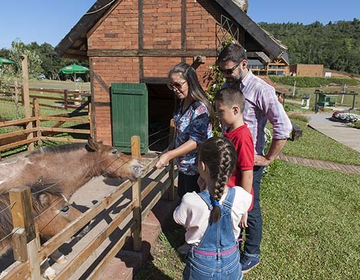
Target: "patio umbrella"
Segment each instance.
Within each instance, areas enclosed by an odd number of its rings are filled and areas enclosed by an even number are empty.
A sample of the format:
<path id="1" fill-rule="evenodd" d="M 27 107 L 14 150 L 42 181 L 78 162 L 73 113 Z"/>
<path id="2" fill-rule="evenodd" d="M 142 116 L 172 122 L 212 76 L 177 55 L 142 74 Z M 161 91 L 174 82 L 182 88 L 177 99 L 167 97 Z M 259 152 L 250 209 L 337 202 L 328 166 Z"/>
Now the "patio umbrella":
<path id="1" fill-rule="evenodd" d="M 15 62 L 11 60 L 1 57 L 0 58 L 0 64 L 14 64 Z"/>
<path id="2" fill-rule="evenodd" d="M 71 64 L 73 65 L 65 66 L 58 71 L 64 74 L 74 75 L 74 81 L 76 81 L 76 74 L 83 74 L 89 72 L 90 70 L 89 68 L 79 65 L 75 64 Z"/>

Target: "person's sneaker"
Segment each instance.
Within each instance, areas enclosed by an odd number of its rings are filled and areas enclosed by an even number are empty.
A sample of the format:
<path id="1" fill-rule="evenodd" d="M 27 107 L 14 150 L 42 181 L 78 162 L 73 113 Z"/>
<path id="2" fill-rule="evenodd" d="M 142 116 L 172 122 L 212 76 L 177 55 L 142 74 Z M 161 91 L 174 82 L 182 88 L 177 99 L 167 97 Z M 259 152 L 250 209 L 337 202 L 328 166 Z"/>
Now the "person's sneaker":
<path id="1" fill-rule="evenodd" d="M 259 258 L 255 257 L 254 257 L 243 255 L 242 254 L 240 262 L 242 266 L 242 273 L 245 274 L 247 273 L 254 268 L 259 265 L 260 261 Z"/>
<path id="2" fill-rule="evenodd" d="M 185 242 L 182 246 L 178 247 L 177 252 L 178 250 L 178 253 L 182 255 L 186 255 L 188 252 L 190 248 L 190 245 L 189 245 Z"/>

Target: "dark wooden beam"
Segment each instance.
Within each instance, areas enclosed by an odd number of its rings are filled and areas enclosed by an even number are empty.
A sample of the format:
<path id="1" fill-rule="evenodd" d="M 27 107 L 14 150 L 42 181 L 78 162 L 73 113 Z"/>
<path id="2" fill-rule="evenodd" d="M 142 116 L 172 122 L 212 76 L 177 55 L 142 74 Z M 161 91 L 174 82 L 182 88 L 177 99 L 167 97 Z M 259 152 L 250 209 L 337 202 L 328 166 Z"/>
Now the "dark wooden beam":
<path id="1" fill-rule="evenodd" d="M 181 3 L 181 46 L 182 50 L 185 50 L 186 48 L 186 14 L 187 16 L 186 9 L 186 0 L 182 0 Z M 185 57 L 182 57 L 181 60 L 184 64 L 186 61 Z"/>
<path id="2" fill-rule="evenodd" d="M 153 84 L 166 84 L 168 81 L 167 77 L 145 77 L 141 79 L 140 78 L 140 83 Z"/>
<path id="3" fill-rule="evenodd" d="M 132 50 L 122 50 L 105 49 L 101 50 L 88 50 L 87 55 L 89 57 L 192 57 L 197 56 L 214 57 L 218 56 L 215 49 L 201 49 L 197 50 L 191 49 L 192 50 L 170 49 L 154 49 Z"/>
<path id="4" fill-rule="evenodd" d="M 144 34 L 143 15 L 143 0 L 139 0 L 138 3 L 138 15 L 139 13 L 138 20 L 138 48 L 139 50 L 143 50 L 144 43 L 143 42 Z M 143 57 L 139 57 L 139 75 L 140 79 L 142 79 L 144 75 L 144 64 Z"/>

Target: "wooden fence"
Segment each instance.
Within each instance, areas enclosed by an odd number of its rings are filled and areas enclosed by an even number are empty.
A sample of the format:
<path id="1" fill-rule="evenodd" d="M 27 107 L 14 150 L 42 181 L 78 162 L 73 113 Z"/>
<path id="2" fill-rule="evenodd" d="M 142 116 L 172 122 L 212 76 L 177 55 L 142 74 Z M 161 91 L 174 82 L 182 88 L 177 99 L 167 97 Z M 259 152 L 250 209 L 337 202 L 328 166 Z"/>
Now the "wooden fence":
<path id="1" fill-rule="evenodd" d="M 10 149 L 24 145 L 28 145 L 28 150 L 32 152 L 35 141 L 40 146 L 42 145 L 42 141 L 46 140 L 62 142 L 83 143 L 87 142 L 87 137 L 83 137 L 86 139 L 78 139 L 58 137 L 52 137 L 51 135 L 58 133 L 67 133 L 91 135 L 92 128 L 91 125 L 91 110 L 89 109 L 87 113 L 88 118 L 74 118 L 71 114 L 67 116 L 63 115 L 51 116 L 41 116 L 40 111 L 40 105 L 36 98 L 33 102 L 33 117 L 18 120 L 4 121 L 0 122 L 0 128 L 16 126 L 22 125 L 22 129 L 16 131 L 0 134 L 0 160 L 1 158 L 1 152 Z M 80 129 L 65 127 L 59 127 L 66 122 L 81 124 L 89 124 L 89 129 Z M 46 127 L 41 124 L 46 121 L 56 121 L 57 123 L 51 127 Z M 91 107 L 91 103 L 86 103 L 86 106 Z"/>
<path id="2" fill-rule="evenodd" d="M 77 108 L 80 103 L 86 102 L 86 100 L 90 99 L 91 95 L 88 91 L 64 90 L 44 89 L 34 88 L 30 88 L 29 91 L 30 93 L 29 98 L 43 101 L 38 103 L 42 107 L 57 108 L 62 108 L 66 109 L 73 108 Z M 0 94 L 0 101 L 14 102 L 14 98 L 18 98 L 18 102 L 24 105 L 24 92 L 22 87 L 10 86 L 10 92 Z M 50 94 L 53 96 L 45 96 L 44 93 Z M 46 100 L 51 102 L 51 104 L 43 102 Z M 17 91 L 20 94 L 16 94 Z"/>
<path id="3" fill-rule="evenodd" d="M 3 272 L 2 280 L 23 279 L 41 279 L 40 272 L 40 263 L 82 228 L 91 221 L 101 212 L 109 208 L 123 196 L 126 191 L 131 189 L 131 199 L 102 231 L 97 233 L 96 237 L 88 242 L 76 256 L 63 266 L 61 270 L 57 272 L 55 279 L 70 279 L 79 268 L 119 226 L 123 229 L 121 236 L 106 254 L 92 264 L 93 269 L 86 279 L 101 279 L 101 274 L 113 258 L 124 245 L 127 238 L 133 236 L 133 248 L 136 252 L 141 250 L 141 223 L 167 190 L 170 199 L 174 199 L 174 178 L 178 175 L 174 171 L 174 165 L 172 161 L 168 167 L 161 171 L 154 169 L 157 159 L 153 159 L 146 166 L 143 178 L 135 182 L 126 181 L 74 221 L 48 241 L 39 247 L 39 241 L 34 233 L 34 222 L 32 216 L 23 214 L 30 213 L 29 206 L 31 201 L 29 188 L 19 188 L 13 189 L 11 195 L 11 206 L 16 201 L 17 207 L 12 208 L 12 217 L 25 217 L 14 219 L 13 240 L 17 240 L 13 245 L 16 252 L 24 252 L 20 254 L 15 254 L 16 261 Z M 137 135 L 131 138 L 133 156 L 140 156 L 140 139 Z M 146 179 L 150 183 L 142 186 Z M 156 171 L 155 178 L 149 179 Z M 145 199 L 150 202 L 144 204 Z"/>

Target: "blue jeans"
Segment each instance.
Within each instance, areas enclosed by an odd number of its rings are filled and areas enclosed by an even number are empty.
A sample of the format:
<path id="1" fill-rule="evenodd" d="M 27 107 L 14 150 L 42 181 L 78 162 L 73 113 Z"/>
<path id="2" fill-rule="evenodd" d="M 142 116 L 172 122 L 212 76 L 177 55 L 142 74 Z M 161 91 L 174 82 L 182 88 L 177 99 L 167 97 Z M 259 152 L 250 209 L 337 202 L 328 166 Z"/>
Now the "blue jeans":
<path id="1" fill-rule="evenodd" d="M 260 166 L 254 166 L 253 179 L 254 201 L 253 208 L 248 214 L 248 218 L 247 222 L 248 226 L 245 230 L 246 236 L 244 251 L 244 255 L 255 257 L 259 258 L 261 253 L 260 249 L 260 245 L 262 237 L 262 218 L 260 204 L 260 185 L 264 167 Z"/>

